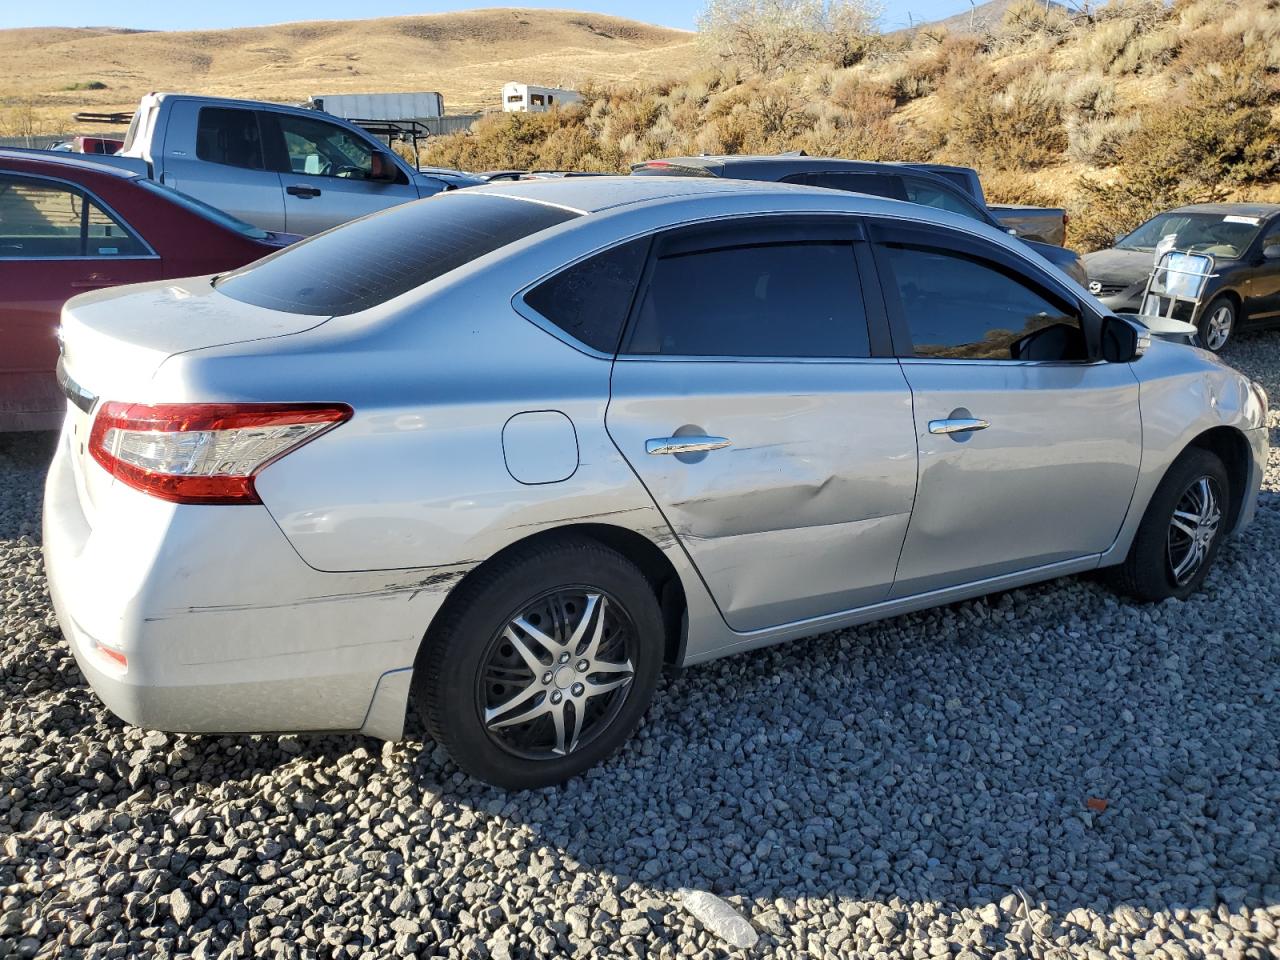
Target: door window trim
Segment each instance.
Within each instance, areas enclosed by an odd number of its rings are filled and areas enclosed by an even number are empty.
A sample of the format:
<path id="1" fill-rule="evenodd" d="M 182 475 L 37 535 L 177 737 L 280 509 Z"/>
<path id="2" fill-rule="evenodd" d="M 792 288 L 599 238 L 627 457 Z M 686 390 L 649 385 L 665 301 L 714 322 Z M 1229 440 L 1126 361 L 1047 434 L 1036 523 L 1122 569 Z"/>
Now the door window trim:
<path id="1" fill-rule="evenodd" d="M 30 180 L 41 181 L 68 188 L 90 201 L 109 216 L 148 252 L 140 254 L 112 256 L 82 254 L 71 256 L 53 256 L 0 258 L 0 262 L 104 261 L 112 262 L 148 260 L 159 260 L 160 256 L 149 242 L 124 218 L 92 190 L 74 181 L 47 175 L 5 170 L 0 170 L 0 179 Z M 86 240 L 82 217 L 82 240 Z"/>
<path id="2" fill-rule="evenodd" d="M 975 234 L 946 225 L 906 220 L 892 221 L 882 217 L 868 220 L 868 233 L 897 359 L 904 365 L 937 364 L 961 364 L 1007 368 L 1021 366 L 1064 366 L 1081 367 L 1108 362 L 1098 357 L 1082 360 L 1028 360 L 977 358 L 916 357 L 909 327 L 897 290 L 892 289 L 893 270 L 884 260 L 883 245 L 894 243 L 910 247 L 930 249 L 945 255 L 955 255 L 989 265 L 1027 287 L 1034 293 L 1063 307 L 1079 322 L 1087 338 L 1086 318 L 1101 322 L 1101 317 L 1026 258 Z M 896 233 L 904 239 L 888 239 Z"/>
<path id="3" fill-rule="evenodd" d="M 521 287 L 509 301 L 515 312 L 544 331 L 587 356 L 612 361 L 642 362 L 857 363 L 890 359 L 895 361 L 883 294 L 875 276 L 875 266 L 866 236 L 865 217 L 860 214 L 823 211 L 780 211 L 775 213 L 721 214 L 644 230 L 595 246 L 569 262 L 557 265 Z M 779 218 L 815 219 L 856 231 L 852 245 L 859 274 L 869 335 L 870 357 L 783 357 L 701 356 L 629 354 L 622 351 L 656 260 L 657 241 L 665 234 L 688 229 L 726 227 L 744 224 L 767 226 Z M 637 240 L 650 239 L 650 247 L 624 325 L 618 350 L 613 353 L 602 352 L 576 339 L 526 302 L 526 294 L 543 283 L 593 257 Z"/>

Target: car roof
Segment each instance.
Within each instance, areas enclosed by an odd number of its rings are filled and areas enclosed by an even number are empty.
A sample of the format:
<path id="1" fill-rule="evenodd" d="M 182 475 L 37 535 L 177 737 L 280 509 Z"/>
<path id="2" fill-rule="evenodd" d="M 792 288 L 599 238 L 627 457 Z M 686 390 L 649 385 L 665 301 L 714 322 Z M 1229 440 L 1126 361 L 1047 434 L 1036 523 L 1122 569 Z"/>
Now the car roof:
<path id="1" fill-rule="evenodd" d="M 753 195 L 793 192 L 828 194 L 834 192 L 811 187 L 754 180 L 678 177 L 593 176 L 589 177 L 559 177 L 499 182 L 472 187 L 464 191 L 451 192 L 449 196 L 494 195 L 550 204 L 586 214 L 621 206 L 695 195 L 724 194 Z"/>
<path id="2" fill-rule="evenodd" d="M 20 148 L 0 148 L 0 161 L 14 161 L 52 167 L 65 174 L 71 170 L 77 170 L 129 180 L 137 179 L 140 175 L 137 171 L 96 159 L 91 155 Z"/>
<path id="3" fill-rule="evenodd" d="M 660 158 L 633 165 L 632 169 L 665 165 L 705 169 L 710 173 L 731 168 L 737 173 L 749 168 L 757 179 L 764 177 L 782 177 L 792 173 L 838 169 L 851 172 L 886 173 L 903 170 L 903 165 L 872 161 L 810 156 L 792 153 L 770 155 L 708 155 Z M 913 168 L 913 172 L 929 177 L 937 176 L 926 169 Z"/>
<path id="4" fill-rule="evenodd" d="M 1166 212 L 1171 213 L 1197 213 L 1250 216 L 1255 217 L 1269 217 L 1280 213 L 1280 204 L 1256 203 L 1224 203 L 1205 203 L 1185 205 Z"/>

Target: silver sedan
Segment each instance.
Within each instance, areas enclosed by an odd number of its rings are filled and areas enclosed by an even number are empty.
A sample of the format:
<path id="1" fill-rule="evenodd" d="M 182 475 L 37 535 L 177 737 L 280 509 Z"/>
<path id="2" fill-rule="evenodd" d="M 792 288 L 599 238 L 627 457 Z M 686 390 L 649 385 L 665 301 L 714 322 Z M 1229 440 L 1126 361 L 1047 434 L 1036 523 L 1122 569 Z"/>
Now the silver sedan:
<path id="1" fill-rule="evenodd" d="M 1099 567 L 1139 601 L 1186 596 L 1200 586 L 1224 537 L 1251 521 L 1267 449 L 1263 390 L 1203 350 L 1150 337 L 992 227 L 916 205 L 820 189 L 732 180 L 592 178 L 488 185 L 395 208 L 321 235 L 231 274 L 84 294 L 65 309 L 60 373 L 69 408 L 45 496 L 48 577 L 62 628 L 95 692 L 127 722 L 169 730 L 223 732 L 352 730 L 400 738 L 411 704 L 464 771 L 509 788 L 548 785 L 578 774 L 616 750 L 640 721 L 663 669 Z"/>

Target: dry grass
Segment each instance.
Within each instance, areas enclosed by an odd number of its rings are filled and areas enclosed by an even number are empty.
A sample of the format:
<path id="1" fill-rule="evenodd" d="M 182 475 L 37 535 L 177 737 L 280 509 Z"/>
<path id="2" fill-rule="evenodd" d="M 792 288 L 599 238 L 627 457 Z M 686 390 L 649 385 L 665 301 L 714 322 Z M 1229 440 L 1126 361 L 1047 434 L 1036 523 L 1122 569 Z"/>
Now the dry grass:
<path id="1" fill-rule="evenodd" d="M 65 129 L 72 113 L 81 110 L 129 110 L 145 92 L 156 90 L 188 91 L 291 102 L 319 93 L 440 90 L 451 113 L 500 106 L 500 85 L 509 80 L 573 87 L 589 82 L 630 83 L 689 73 L 698 57 L 694 34 L 604 15 L 552 10 L 493 9 L 428 16 L 297 23 L 219 31 L 159 32 L 53 28 L 0 30 L 0 61 L 11 66 L 0 75 L 0 103 L 9 108 L 28 106 Z M 107 84 L 103 90 L 67 89 L 94 82 Z"/>

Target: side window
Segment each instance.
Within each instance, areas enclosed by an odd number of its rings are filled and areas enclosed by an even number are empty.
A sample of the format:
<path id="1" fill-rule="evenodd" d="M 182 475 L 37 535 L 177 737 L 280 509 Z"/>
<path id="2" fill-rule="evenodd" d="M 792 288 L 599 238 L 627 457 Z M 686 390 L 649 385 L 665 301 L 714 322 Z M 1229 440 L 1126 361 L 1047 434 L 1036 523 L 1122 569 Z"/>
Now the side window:
<path id="1" fill-rule="evenodd" d="M 907 199 L 911 202 L 952 212 L 968 218 L 982 221 L 986 220 L 972 203 L 956 195 L 942 186 L 912 177 L 906 177 L 904 182 Z"/>
<path id="2" fill-rule="evenodd" d="M 626 352 L 643 355 L 844 358 L 869 356 L 869 337 L 852 242 L 833 240 L 810 242 L 771 242 L 660 254 L 638 308 Z"/>
<path id="3" fill-rule="evenodd" d="M 786 182 L 866 194 L 893 199 L 906 200 L 907 196 L 900 176 L 885 174 L 830 172 L 800 174 L 785 178 Z"/>
<path id="4" fill-rule="evenodd" d="M 202 107 L 198 114 L 196 154 L 200 160 L 251 169 L 264 169 L 264 157 L 258 122 L 254 111 L 245 109 Z"/>
<path id="5" fill-rule="evenodd" d="M 137 256 L 147 252 L 146 248 L 120 223 L 77 190 L 63 185 L 0 176 L 0 259 L 36 259 L 40 258 Z"/>
<path id="6" fill-rule="evenodd" d="M 649 242 L 647 238 L 624 244 L 591 257 L 545 281 L 527 293 L 524 299 L 527 304 L 570 336 L 600 352 L 612 354 L 616 352 L 648 251 Z"/>
<path id="7" fill-rule="evenodd" d="M 372 175 L 374 151 L 370 144 L 344 128 L 321 120 L 278 113 L 274 117 L 282 133 L 290 171 L 294 173 L 352 179 L 369 179 Z"/>
<path id="8" fill-rule="evenodd" d="M 1061 305 L 994 264 L 954 252 L 928 247 L 884 243 L 878 249 L 877 259 L 889 276 L 884 278 L 890 296 L 896 290 L 901 311 L 910 333 L 914 356 L 924 358 L 999 360 L 1032 359 L 1086 359 L 1083 333 L 1078 318 Z M 1055 356 L 1031 354 L 1016 344 L 1023 338 L 1045 327 L 1054 327 Z"/>

